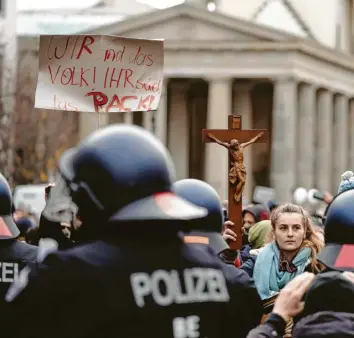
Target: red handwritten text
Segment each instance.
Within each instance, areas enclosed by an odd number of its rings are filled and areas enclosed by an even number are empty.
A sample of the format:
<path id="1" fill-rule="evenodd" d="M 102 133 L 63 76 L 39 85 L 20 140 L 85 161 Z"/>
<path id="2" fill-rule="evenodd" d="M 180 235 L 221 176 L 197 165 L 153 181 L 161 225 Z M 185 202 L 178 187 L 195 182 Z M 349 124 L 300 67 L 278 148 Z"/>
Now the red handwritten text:
<path id="1" fill-rule="evenodd" d="M 64 68 L 60 65 L 58 66 L 54 66 L 48 65 L 48 68 L 51 82 L 53 85 L 59 82 L 61 84 L 65 86 L 69 85 L 82 87 L 85 86 L 90 86 L 96 82 L 96 66 L 93 67 L 93 69 L 90 69 L 82 67 L 74 67 L 76 66 Z"/>
<path id="2" fill-rule="evenodd" d="M 150 92 L 156 93 L 160 92 L 161 88 L 161 80 L 156 81 L 151 78 L 147 80 L 141 80 L 139 79 L 134 82 L 132 78 L 133 74 L 134 73 L 132 69 L 128 69 L 122 68 L 120 69 L 107 67 L 106 70 L 104 80 L 104 88 L 129 88 L 141 90 L 141 89 Z"/>
<path id="3" fill-rule="evenodd" d="M 105 52 L 104 61 L 105 63 L 108 59 L 109 60 L 117 62 L 123 62 L 123 58 L 125 51 L 126 47 L 125 46 L 122 50 L 118 51 L 116 51 L 112 49 L 107 49 Z"/>
<path id="4" fill-rule="evenodd" d="M 73 102 L 68 102 L 60 100 L 59 101 L 57 97 L 54 93 L 53 100 L 53 109 L 56 110 L 73 111 L 78 111 L 78 108 L 75 106 Z"/>
<path id="5" fill-rule="evenodd" d="M 97 91 L 93 91 L 86 94 L 85 96 L 93 98 L 93 103 L 95 112 L 103 112 L 108 113 L 112 111 L 118 111 L 129 112 L 133 110 L 127 106 L 130 102 L 130 106 L 134 106 L 134 111 L 146 111 L 151 110 L 151 106 L 155 99 L 155 95 L 147 95 L 146 97 L 130 96 L 119 96 L 115 94 L 112 98 L 108 98 L 107 94 Z M 137 102 L 133 105 L 132 100 Z"/>
<path id="6" fill-rule="evenodd" d="M 92 54 L 92 50 L 88 47 L 93 44 L 95 40 L 93 36 L 84 36 L 80 44 L 79 41 L 82 36 L 77 36 L 73 45 L 70 49 L 69 47 L 70 43 L 74 37 L 67 37 L 65 41 L 65 45 L 57 45 L 54 47 L 52 46 L 55 36 L 51 36 L 47 52 L 47 56 L 49 60 L 56 59 L 61 59 L 65 56 L 71 52 L 70 59 L 80 59 L 80 58 L 84 51 L 89 54 Z M 62 38 L 59 40 L 62 41 Z"/>
<path id="7" fill-rule="evenodd" d="M 129 58 L 130 63 L 133 64 L 145 66 L 152 66 L 154 62 L 152 56 L 152 54 L 146 54 L 142 52 L 142 48 L 140 45 L 137 49 L 136 54 L 132 57 Z"/>

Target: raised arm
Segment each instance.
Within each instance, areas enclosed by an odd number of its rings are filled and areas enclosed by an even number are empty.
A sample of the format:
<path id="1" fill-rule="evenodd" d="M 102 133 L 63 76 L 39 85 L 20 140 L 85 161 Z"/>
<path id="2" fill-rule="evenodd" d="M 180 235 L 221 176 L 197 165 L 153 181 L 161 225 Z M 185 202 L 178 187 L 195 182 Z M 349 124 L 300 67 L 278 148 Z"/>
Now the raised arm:
<path id="1" fill-rule="evenodd" d="M 244 148 L 254 143 L 260 138 L 264 135 L 264 132 L 259 133 L 256 137 L 252 138 L 250 141 L 240 144 L 242 145 L 240 146 Z"/>
<path id="2" fill-rule="evenodd" d="M 218 144 L 228 149 L 229 149 L 229 143 L 223 142 L 216 138 L 212 133 L 209 133 L 207 134 L 209 138 Z"/>

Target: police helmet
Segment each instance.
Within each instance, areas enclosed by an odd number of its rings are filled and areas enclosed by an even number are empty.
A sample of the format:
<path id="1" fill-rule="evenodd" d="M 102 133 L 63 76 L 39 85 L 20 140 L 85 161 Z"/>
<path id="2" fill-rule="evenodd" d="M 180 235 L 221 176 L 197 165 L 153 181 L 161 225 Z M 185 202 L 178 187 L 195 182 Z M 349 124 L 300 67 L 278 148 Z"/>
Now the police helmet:
<path id="1" fill-rule="evenodd" d="M 4 176 L 0 173 L 0 239 L 12 239 L 16 238 L 21 234 L 13 219 L 13 210 L 12 193 L 9 185 L 7 181 Z"/>
<path id="2" fill-rule="evenodd" d="M 208 216 L 197 224 L 191 225 L 194 229 L 183 237 L 186 243 L 202 243 L 209 244 L 212 249 L 218 254 L 229 248 L 229 246 L 220 234 L 224 220 L 223 210 L 220 198 L 215 189 L 205 182 L 195 179 L 184 179 L 173 183 L 173 191 L 179 196 L 198 206 L 208 210 Z"/>
<path id="3" fill-rule="evenodd" d="M 325 246 L 318 255 L 318 260 L 326 266 L 332 269 L 342 271 L 354 271 L 354 190 L 349 190 L 338 194 L 327 208 L 324 219 L 325 241 Z"/>
<path id="4" fill-rule="evenodd" d="M 78 205 L 80 218 L 85 222 L 97 220 L 112 222 L 172 220 L 187 220 L 205 217 L 207 213 L 205 209 L 197 207 L 172 193 L 171 189 L 174 178 L 174 166 L 169 154 L 161 142 L 145 129 L 133 125 L 119 124 L 103 128 L 92 133 L 76 147 L 65 152 L 59 160 L 59 170 L 69 188 L 73 201 Z"/>

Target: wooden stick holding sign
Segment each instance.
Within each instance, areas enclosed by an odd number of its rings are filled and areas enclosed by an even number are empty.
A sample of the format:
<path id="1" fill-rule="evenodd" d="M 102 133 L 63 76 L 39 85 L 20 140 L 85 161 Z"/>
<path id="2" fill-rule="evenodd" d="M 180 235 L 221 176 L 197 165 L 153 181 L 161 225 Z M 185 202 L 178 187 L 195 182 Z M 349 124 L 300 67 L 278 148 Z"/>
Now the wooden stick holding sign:
<path id="1" fill-rule="evenodd" d="M 235 242 L 230 243 L 230 248 L 233 250 L 237 250 L 241 249 L 242 243 L 242 195 L 246 180 L 247 173 L 244 163 L 244 156 L 243 152 L 245 148 L 254 143 L 264 143 L 268 142 L 268 132 L 265 130 L 242 130 L 242 121 L 241 116 L 228 115 L 228 130 L 213 130 L 203 129 L 202 131 L 203 141 L 209 143 L 214 142 L 226 148 L 229 153 L 229 204 L 229 210 L 228 211 L 230 220 L 234 223 L 234 227 L 232 230 L 237 234 L 237 238 Z"/>

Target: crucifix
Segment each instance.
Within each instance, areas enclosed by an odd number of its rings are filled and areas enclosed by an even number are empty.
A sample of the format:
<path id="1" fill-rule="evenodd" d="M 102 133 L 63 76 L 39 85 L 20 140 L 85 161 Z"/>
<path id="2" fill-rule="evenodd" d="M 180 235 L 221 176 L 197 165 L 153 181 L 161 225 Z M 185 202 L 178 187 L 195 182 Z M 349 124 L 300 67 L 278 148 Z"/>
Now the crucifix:
<path id="1" fill-rule="evenodd" d="M 247 172 L 244 163 L 244 149 L 254 143 L 267 143 L 269 138 L 267 130 L 242 130 L 242 116 L 230 115 L 228 117 L 228 130 L 212 129 L 203 129 L 202 132 L 203 141 L 209 143 L 216 143 L 226 148 L 229 153 L 228 194 L 228 217 L 234 224 L 234 228 L 232 229 L 237 235 L 237 241 L 230 243 L 230 248 L 233 250 L 239 250 L 242 246 L 242 195 L 246 181 Z"/>

